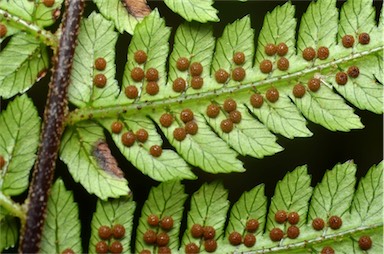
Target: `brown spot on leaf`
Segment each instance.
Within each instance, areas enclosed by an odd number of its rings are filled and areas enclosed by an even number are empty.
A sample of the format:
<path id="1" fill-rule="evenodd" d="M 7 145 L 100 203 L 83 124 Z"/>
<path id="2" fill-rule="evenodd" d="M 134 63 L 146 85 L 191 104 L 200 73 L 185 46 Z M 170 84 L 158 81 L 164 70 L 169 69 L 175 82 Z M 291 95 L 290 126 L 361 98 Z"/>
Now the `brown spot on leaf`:
<path id="1" fill-rule="evenodd" d="M 123 171 L 119 168 L 116 160 L 111 153 L 107 143 L 103 140 L 100 140 L 95 143 L 92 153 L 92 154 L 96 160 L 99 166 L 105 171 L 120 178 L 124 178 L 124 174 Z"/>
<path id="2" fill-rule="evenodd" d="M 149 6 L 147 5 L 147 1 L 145 0 L 121 0 L 122 3 L 127 10 L 129 14 L 130 14 L 137 18 L 141 18 L 146 16 L 150 14 L 151 10 Z"/>

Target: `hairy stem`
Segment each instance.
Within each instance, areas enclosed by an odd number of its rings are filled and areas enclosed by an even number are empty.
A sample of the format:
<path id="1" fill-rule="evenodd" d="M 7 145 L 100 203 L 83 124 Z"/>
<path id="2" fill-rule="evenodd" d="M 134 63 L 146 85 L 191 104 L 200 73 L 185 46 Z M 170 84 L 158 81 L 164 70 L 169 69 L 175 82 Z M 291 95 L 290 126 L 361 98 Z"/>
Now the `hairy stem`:
<path id="1" fill-rule="evenodd" d="M 33 177 L 27 201 L 28 208 L 26 222 L 20 240 L 20 252 L 25 253 L 37 253 L 42 235 L 47 205 L 48 196 L 51 188 L 54 170 L 61 139 L 64 128 L 64 124 L 65 114 L 67 110 L 67 90 L 69 83 L 69 79 L 72 66 L 73 58 L 82 12 L 84 8 L 84 4 L 83 0 L 71 0 L 66 2 L 66 12 L 63 19 L 62 27 L 63 29 L 58 50 L 53 62 L 53 71 L 46 105 L 44 115 L 44 123 L 42 128 L 41 145 L 38 152 L 38 156 L 33 173 Z"/>
<path id="2" fill-rule="evenodd" d="M 34 24 L 21 19 L 20 18 L 0 9 L 0 16 L 4 17 L 5 21 L 10 23 L 14 26 L 26 31 L 40 40 L 45 44 L 52 47 L 52 48 L 56 48 L 58 45 L 58 41 L 57 37 L 50 32 L 41 28 L 38 26 Z"/>
<path id="3" fill-rule="evenodd" d="M 376 48 L 362 52 L 352 54 L 348 56 L 326 63 L 302 70 L 297 72 L 263 80 L 250 80 L 240 86 L 232 87 L 224 87 L 217 90 L 213 90 L 185 96 L 184 95 L 173 98 L 166 99 L 155 101 L 132 103 L 127 104 L 106 106 L 98 108 L 86 108 L 77 109 L 71 112 L 66 120 L 66 125 L 72 125 L 80 121 L 95 118 L 99 118 L 116 117 L 121 114 L 129 115 L 138 110 L 151 112 L 150 111 L 163 106 L 171 107 L 169 106 L 180 104 L 181 102 L 186 103 L 189 101 L 208 99 L 213 99 L 219 96 L 228 94 L 246 92 L 255 87 L 258 89 L 263 89 L 264 87 L 268 87 L 272 84 L 278 82 L 282 83 L 282 81 L 294 79 L 301 76 L 319 72 L 320 70 L 331 69 L 340 64 L 382 51 L 384 49 L 383 45 Z"/>

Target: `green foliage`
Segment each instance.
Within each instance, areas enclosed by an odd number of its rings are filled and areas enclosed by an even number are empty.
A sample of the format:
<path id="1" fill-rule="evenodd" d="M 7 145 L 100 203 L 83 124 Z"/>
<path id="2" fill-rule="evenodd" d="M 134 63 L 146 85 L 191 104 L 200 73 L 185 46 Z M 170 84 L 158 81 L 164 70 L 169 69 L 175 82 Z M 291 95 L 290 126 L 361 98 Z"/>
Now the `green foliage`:
<path id="1" fill-rule="evenodd" d="M 9 215 L 9 214 L 4 208 L 0 206 L 0 226 L 1 230 L 0 239 L 0 250 L 8 249 L 9 248 L 13 247 L 17 243 L 18 237 L 18 226 L 19 228 L 18 222 L 16 218 Z"/>
<path id="2" fill-rule="evenodd" d="M 61 179 L 58 179 L 53 186 L 51 192 L 48 202 L 47 216 L 44 225 L 43 233 L 40 252 L 43 253 L 52 253 L 53 249 L 57 253 L 61 253 L 67 249 L 71 249 L 76 253 L 82 253 L 80 233 L 79 214 L 77 204 L 74 202 L 73 193 L 67 190 L 66 189 L 64 183 Z"/>
<path id="3" fill-rule="evenodd" d="M 165 0 L 165 2 L 169 8 L 180 15 L 188 21 L 196 20 L 196 21 L 200 22 L 215 21 L 219 21 L 219 18 L 217 16 L 217 10 L 212 7 L 213 0 L 187 0 L 183 1 L 173 0 Z"/>
<path id="4" fill-rule="evenodd" d="M 0 189 L 2 193 L 8 196 L 13 196 L 21 194 L 26 190 L 28 186 L 30 169 L 34 163 L 38 146 L 40 129 L 40 120 L 36 109 L 31 99 L 28 98 L 26 94 L 18 97 L 8 105 L 7 109 L 2 112 L 0 116 L 0 154 L 4 159 L 6 163 L 2 168 L 0 172 Z"/>

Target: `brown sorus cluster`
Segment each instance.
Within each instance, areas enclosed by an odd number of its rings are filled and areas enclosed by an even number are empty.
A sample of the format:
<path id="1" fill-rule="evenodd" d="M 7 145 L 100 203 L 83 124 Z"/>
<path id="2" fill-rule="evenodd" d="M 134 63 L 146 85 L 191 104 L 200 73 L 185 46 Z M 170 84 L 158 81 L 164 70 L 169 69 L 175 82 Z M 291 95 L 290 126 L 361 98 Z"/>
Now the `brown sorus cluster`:
<path id="1" fill-rule="evenodd" d="M 101 57 L 100 57 L 96 59 L 94 63 L 95 68 L 100 71 L 101 71 L 105 70 L 106 66 L 107 63 L 105 59 Z"/>
<path id="2" fill-rule="evenodd" d="M 141 251 L 140 254 L 151 254 L 151 251 L 146 249 L 145 249 Z"/>
<path id="3" fill-rule="evenodd" d="M 328 246 L 324 247 L 321 251 L 321 254 L 335 254 L 335 252 L 332 247 Z"/>
<path id="4" fill-rule="evenodd" d="M 284 231 L 279 228 L 274 228 L 270 231 L 269 235 L 271 240 L 277 242 L 275 241 L 280 241 L 284 236 Z"/>
<path id="5" fill-rule="evenodd" d="M 145 74 L 143 69 L 139 67 L 134 67 L 131 71 L 131 77 L 134 81 L 138 82 L 142 81 L 145 75 Z"/>
<path id="6" fill-rule="evenodd" d="M 316 57 L 316 53 L 315 49 L 311 47 L 309 47 L 305 48 L 302 52 L 302 55 L 305 60 L 307 61 L 311 61 Z"/>
<path id="7" fill-rule="evenodd" d="M 302 98 L 305 94 L 306 90 L 305 86 L 299 83 L 294 86 L 292 91 L 293 95 L 297 98 Z"/>
<path id="8" fill-rule="evenodd" d="M 143 143 L 147 141 L 149 135 L 147 131 L 144 129 L 140 129 L 136 131 L 135 136 L 136 134 L 136 138 L 139 142 Z"/>
<path id="9" fill-rule="evenodd" d="M 236 52 L 233 56 L 233 61 L 236 65 L 240 65 L 244 64 L 245 60 L 245 54 L 242 52 Z"/>
<path id="10" fill-rule="evenodd" d="M 160 118 L 160 124 L 164 127 L 168 128 L 173 122 L 173 118 L 172 114 L 168 113 L 164 113 Z"/>
<path id="11" fill-rule="evenodd" d="M 289 66 L 289 60 L 287 58 L 283 57 L 282 56 L 279 60 L 278 58 L 277 65 L 278 69 L 282 71 L 284 71 L 288 70 Z"/>
<path id="12" fill-rule="evenodd" d="M 296 225 L 299 221 L 300 217 L 298 213 L 296 212 L 290 212 L 287 216 L 287 218 L 288 222 L 292 225 Z"/>
<path id="13" fill-rule="evenodd" d="M 186 88 L 186 81 L 182 78 L 179 77 L 177 78 L 173 81 L 173 85 L 172 87 L 174 91 L 179 93 L 183 92 Z"/>
<path id="14" fill-rule="evenodd" d="M 364 235 L 366 236 L 361 236 L 358 241 L 358 242 L 360 249 L 365 250 L 369 250 L 372 246 L 372 238 L 371 240 L 370 236 Z"/>
<path id="15" fill-rule="evenodd" d="M 0 38 L 2 38 L 6 36 L 7 32 L 7 28 L 4 24 L 0 24 Z"/>
<path id="16" fill-rule="evenodd" d="M 296 226 L 294 225 L 290 225 L 292 226 L 289 226 L 287 230 L 287 234 L 288 238 L 293 239 L 297 238 L 298 237 L 300 233 L 300 229 Z"/>
<path id="17" fill-rule="evenodd" d="M 185 128 L 181 127 L 178 127 L 174 129 L 173 134 L 174 138 L 178 141 L 183 141 L 186 137 L 186 133 L 187 135 Z"/>
<path id="18" fill-rule="evenodd" d="M 335 77 L 335 79 L 338 85 L 345 85 L 348 81 L 348 75 L 344 72 L 338 72 Z"/>
<path id="19" fill-rule="evenodd" d="M 264 100 L 262 96 L 263 95 L 257 94 L 256 93 L 251 95 L 250 100 L 251 105 L 255 108 L 260 108 L 262 105 Z"/>
<path id="20" fill-rule="evenodd" d="M 43 0 L 43 4 L 47 7 L 51 7 L 55 4 L 55 0 Z"/>
<path id="21" fill-rule="evenodd" d="M 161 146 L 157 145 L 154 145 L 150 147 L 150 154 L 154 157 L 160 157 L 162 153 L 162 149 Z"/>
<path id="22" fill-rule="evenodd" d="M 264 50 L 265 52 L 268 56 L 272 56 L 276 54 L 277 50 L 277 46 L 275 44 L 269 43 L 265 45 Z"/>
<path id="23" fill-rule="evenodd" d="M 252 233 L 256 232 L 259 226 L 259 223 L 257 219 L 249 219 L 246 223 L 246 230 L 251 233 Z"/>
<path id="24" fill-rule="evenodd" d="M 315 218 L 312 222 L 312 226 L 315 230 L 319 231 L 323 229 L 325 225 L 325 223 L 323 219 L 319 218 Z"/>
<path id="25" fill-rule="evenodd" d="M 112 253 L 122 253 L 123 249 L 121 242 L 117 240 L 110 243 L 109 247 L 107 243 L 108 242 L 105 242 L 111 240 L 112 236 L 116 239 L 120 239 L 124 237 L 125 235 L 125 228 L 123 225 L 119 224 L 115 224 L 112 228 L 112 229 L 108 226 L 104 225 L 100 226 L 98 230 L 98 234 L 100 238 L 107 241 L 98 241 L 100 242 L 98 242 L 95 247 L 96 247 L 96 252 L 99 253 L 108 253 L 108 251 Z"/>
<path id="26" fill-rule="evenodd" d="M 232 131 L 233 129 L 233 124 L 236 123 L 240 123 L 242 117 L 240 111 L 236 110 L 237 109 L 237 105 L 236 101 L 231 98 L 229 98 L 224 101 L 223 108 L 229 114 L 227 118 L 227 119 L 222 120 L 221 124 L 220 125 L 221 128 L 224 133 L 228 133 Z"/>
<path id="27" fill-rule="evenodd" d="M 234 110 L 236 110 L 237 106 L 237 105 L 236 101 L 231 98 L 229 98 L 225 100 L 223 105 L 223 109 L 227 112 L 229 113 L 230 112 Z"/>
<path id="28" fill-rule="evenodd" d="M 68 248 L 64 250 L 60 253 L 63 254 L 75 254 L 75 252 L 70 248 Z"/>
<path id="29" fill-rule="evenodd" d="M 354 41 L 355 41 L 353 36 L 351 35 L 344 35 L 342 38 L 342 43 L 345 48 L 349 48 L 353 47 L 354 43 Z"/>
<path id="30" fill-rule="evenodd" d="M 364 32 L 364 33 L 359 34 L 359 43 L 363 45 L 369 44 L 370 40 L 370 36 L 369 34 Z"/>
<path id="31" fill-rule="evenodd" d="M 149 68 L 146 72 L 145 78 L 146 76 L 147 81 L 157 81 L 159 78 L 159 74 L 157 70 L 158 69 L 153 68 Z"/>
<path id="32" fill-rule="evenodd" d="M 181 57 L 177 60 L 176 65 L 177 69 L 181 71 L 185 71 L 189 68 L 189 64 L 190 64 L 188 59 L 185 57 Z"/>
<path id="33" fill-rule="evenodd" d="M 273 88 L 268 89 L 266 93 L 266 96 L 267 100 L 273 103 L 277 101 L 279 98 L 279 93 L 277 89 L 272 87 Z"/>
<path id="34" fill-rule="evenodd" d="M 135 135 L 132 131 L 128 131 L 128 132 L 123 133 L 121 137 L 121 140 L 124 145 L 128 147 L 130 147 L 134 144 L 136 140 L 136 136 Z"/>
<path id="35" fill-rule="evenodd" d="M 317 56 L 320 60 L 324 60 L 328 58 L 329 54 L 329 49 L 326 47 L 322 46 L 318 48 L 317 52 Z"/>
<path id="36" fill-rule="evenodd" d="M 359 76 L 360 72 L 358 67 L 356 66 L 350 66 L 347 71 L 349 77 L 353 78 L 357 78 Z"/>
<path id="37" fill-rule="evenodd" d="M 275 214 L 275 221 L 280 224 L 284 223 L 287 219 L 287 215 L 286 211 L 282 210 L 278 210 Z"/>
<path id="38" fill-rule="evenodd" d="M 190 232 L 191 232 L 192 237 L 197 238 L 204 238 L 204 247 L 207 252 L 214 252 L 217 248 L 217 243 L 215 239 L 214 238 L 216 233 L 215 229 L 211 226 L 206 226 L 204 227 L 199 224 L 194 224 L 191 228 Z M 187 252 L 190 253 L 194 253 L 192 252 Z"/>
<path id="39" fill-rule="evenodd" d="M 3 156 L 0 155 L 0 169 L 3 168 L 6 163 L 6 162 Z"/>
<path id="40" fill-rule="evenodd" d="M 271 61 L 267 59 L 264 59 L 266 60 L 261 61 L 259 67 L 262 73 L 270 73 L 272 71 L 273 65 Z"/>
<path id="41" fill-rule="evenodd" d="M 157 82 L 151 81 L 152 82 L 148 82 L 145 89 L 146 89 L 146 93 L 153 96 L 154 95 L 158 94 L 159 90 L 159 86 Z"/>
<path id="42" fill-rule="evenodd" d="M 331 216 L 328 221 L 328 223 L 329 227 L 335 230 L 340 228 L 342 225 L 342 219 L 340 217 L 336 216 Z"/>
<path id="43" fill-rule="evenodd" d="M 158 248 L 158 254 L 171 254 L 171 249 L 169 247 L 165 246 L 162 246 Z"/>
<path id="44" fill-rule="evenodd" d="M 210 104 L 207 108 L 206 113 L 209 118 L 216 118 L 220 112 L 220 106 L 216 104 Z"/>
<path id="45" fill-rule="evenodd" d="M 203 86 L 204 82 L 203 78 L 199 76 L 193 76 L 191 79 L 191 87 L 194 89 L 199 89 Z"/>
<path id="46" fill-rule="evenodd" d="M 194 224 L 191 229 L 191 234 L 194 238 L 198 238 L 202 237 L 202 236 L 204 232 L 204 228 L 199 224 Z"/>
<path id="47" fill-rule="evenodd" d="M 241 122 L 242 116 L 240 111 L 236 110 L 232 111 L 229 114 L 229 118 L 233 123 L 237 123 L 236 124 Z"/>
<path id="48" fill-rule="evenodd" d="M 281 42 L 283 43 L 279 43 L 277 46 L 277 54 L 280 56 L 285 56 L 288 52 L 288 47 L 285 43 Z"/>
<path id="49" fill-rule="evenodd" d="M 199 247 L 194 243 L 189 243 L 185 246 L 185 250 L 186 254 L 195 254 L 199 253 Z"/>
<path id="50" fill-rule="evenodd" d="M 125 93 L 126 97 L 130 99 L 134 99 L 137 98 L 138 94 L 138 90 L 136 86 L 132 85 L 128 85 L 125 89 Z"/>
<path id="51" fill-rule="evenodd" d="M 93 83 L 96 87 L 101 88 L 105 87 L 106 83 L 107 83 L 107 79 L 104 74 L 99 73 L 94 76 Z"/>
<path id="52" fill-rule="evenodd" d="M 204 245 L 205 250 L 208 252 L 214 252 L 217 248 L 217 244 L 216 240 L 212 239 L 207 239 L 209 240 L 205 240 Z"/>
<path id="53" fill-rule="evenodd" d="M 190 72 L 191 75 L 194 76 L 200 76 L 202 74 L 203 70 L 203 66 L 199 62 L 195 62 L 191 64 L 189 68 Z"/>
<path id="54" fill-rule="evenodd" d="M 187 134 L 194 135 L 196 134 L 198 130 L 198 126 L 195 121 L 190 121 L 188 122 L 187 122 L 185 126 L 185 131 L 186 129 Z"/>
<path id="55" fill-rule="evenodd" d="M 193 120 L 194 118 L 194 113 L 189 109 L 183 109 L 181 113 L 180 114 L 180 119 L 185 123 L 186 123 Z"/>
<path id="56" fill-rule="evenodd" d="M 229 239 L 230 244 L 236 246 L 241 244 L 242 242 L 242 235 L 238 232 L 235 231 L 233 232 L 228 236 L 228 241 Z"/>
<path id="57" fill-rule="evenodd" d="M 142 64 L 146 62 L 147 60 L 147 55 L 145 51 L 141 50 L 137 50 L 134 54 L 134 59 L 138 64 Z"/>
<path id="58" fill-rule="evenodd" d="M 157 245 L 159 248 L 158 254 L 159 253 L 170 253 L 170 249 L 167 246 L 170 240 L 169 235 L 165 232 L 159 232 L 157 235 L 156 232 L 151 229 L 149 229 L 143 234 L 143 239 L 147 244 L 152 245 Z M 163 230 L 168 231 L 172 229 L 173 227 L 173 218 L 169 216 L 164 216 L 160 221 L 158 216 L 154 214 L 152 214 L 148 216 L 147 221 L 150 227 L 159 227 Z"/>
<path id="59" fill-rule="evenodd" d="M 219 68 L 221 69 L 218 69 L 215 73 L 215 78 L 217 82 L 222 84 L 226 82 L 228 80 L 229 76 L 228 72 L 223 69 Z"/>
<path id="60" fill-rule="evenodd" d="M 236 81 L 240 81 L 244 80 L 244 79 L 246 75 L 246 70 L 245 72 L 244 68 L 240 67 L 236 67 L 236 68 L 232 70 L 232 79 Z"/>
<path id="61" fill-rule="evenodd" d="M 244 245 L 247 247 L 252 247 L 254 246 L 256 242 L 256 238 L 253 234 L 249 233 L 245 235 L 244 240 Z"/>
<path id="62" fill-rule="evenodd" d="M 309 89 L 313 92 L 317 92 L 320 88 L 320 84 L 321 85 L 320 79 L 316 78 L 312 78 L 308 81 L 308 85 L 307 83 Z"/>

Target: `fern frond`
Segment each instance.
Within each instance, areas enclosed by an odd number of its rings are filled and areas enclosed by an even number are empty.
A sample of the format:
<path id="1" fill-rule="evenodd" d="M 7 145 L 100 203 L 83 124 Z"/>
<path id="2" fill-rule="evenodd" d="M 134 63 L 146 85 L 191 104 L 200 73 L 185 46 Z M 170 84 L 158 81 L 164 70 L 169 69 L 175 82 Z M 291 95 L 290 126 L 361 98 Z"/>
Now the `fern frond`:
<path id="1" fill-rule="evenodd" d="M 215 231 L 213 238 L 218 246 L 212 253 L 320 253 L 324 247 L 330 247 L 337 253 L 379 253 L 383 250 L 382 235 L 383 220 L 381 216 L 383 208 L 383 162 L 370 168 L 355 190 L 356 176 L 356 166 L 351 160 L 341 164 L 337 164 L 333 169 L 326 172 L 322 181 L 314 188 L 310 187 L 311 177 L 307 172 L 307 166 L 299 166 L 278 182 L 271 203 L 267 209 L 268 201 L 264 194 L 264 185 L 258 185 L 248 192 L 243 193 L 239 200 L 231 207 L 231 211 L 227 214 L 230 205 L 227 199 L 228 192 L 220 182 L 205 184 L 191 196 L 188 214 L 182 209 L 187 196 L 184 192 L 184 187 L 179 182 L 173 181 L 161 183 L 158 187 L 152 188 L 142 210 L 135 240 L 135 252 L 139 253 L 144 250 L 150 250 L 152 254 L 158 252 L 160 247 L 156 242 L 152 244 L 148 243 L 148 231 L 152 230 L 157 235 L 166 233 L 169 237 L 169 242 L 166 246 L 173 252 L 186 253 L 187 247 L 193 244 L 197 246 L 199 253 L 207 253 L 206 246 L 209 237 L 196 237 L 196 224 L 204 228 L 213 227 Z M 101 226 L 112 226 L 111 221 L 126 220 L 125 210 L 130 216 L 134 202 L 128 201 L 132 205 L 119 211 L 102 209 L 98 206 L 92 223 L 93 227 L 92 240 L 89 247 L 90 252 L 94 253 L 96 243 L 101 240 L 97 233 L 97 229 Z M 278 222 L 274 216 L 282 211 L 288 214 L 294 212 L 298 213 L 298 221 L 294 222 L 290 219 Z M 363 251 L 358 242 L 361 236 L 369 236 L 373 242 L 367 252 Z M 174 222 L 171 229 L 163 229 L 161 222 L 166 216 L 171 216 Z M 242 241 L 237 245 L 232 245 L 229 237 L 234 232 L 239 232 Z M 281 239 L 272 241 L 270 233 L 277 228 L 282 230 Z M 340 228 L 336 228 L 329 220 L 335 215 L 342 220 Z M 299 231 L 298 237 L 293 238 L 286 232 L 294 225 Z M 258 225 L 253 231 L 246 226 L 250 219 L 257 220 Z M 315 229 L 312 223 L 316 219 L 324 220 L 324 227 Z M 185 228 L 182 222 L 187 224 L 179 246 L 179 230 Z M 256 238 L 255 243 L 251 244 L 245 238 L 251 235 Z M 114 200 L 107 202 L 102 202 L 104 207 L 121 201 Z M 130 238 L 130 232 L 123 237 L 123 242 Z M 107 219 L 100 220 L 100 216 L 105 214 Z M 125 227 L 130 230 L 129 222 Z M 124 244 L 124 251 L 129 251 Z M 159 221 L 153 219 L 154 215 Z"/>
<path id="2" fill-rule="evenodd" d="M 274 154 L 282 150 L 272 132 L 290 138 L 312 136 L 311 132 L 306 126 L 307 119 L 333 131 L 346 131 L 363 128 L 359 118 L 345 100 L 357 107 L 377 113 L 382 113 L 382 54 L 384 43 L 381 33 L 383 25 L 376 26 L 374 19 L 375 10 L 369 0 L 349 0 L 342 8 L 339 22 L 335 0 L 320 0 L 310 4 L 307 11 L 302 17 L 297 42 L 295 38 L 296 25 L 295 8 L 290 2 L 279 6 L 266 15 L 259 37 L 257 48 L 253 46 L 254 33 L 248 16 L 236 21 L 225 28 L 222 36 L 215 41 L 210 24 L 183 23 L 176 31 L 173 49 L 170 55 L 167 70 L 166 65 L 169 47 L 168 40 L 170 32 L 156 9 L 138 25 L 128 49 L 128 58 L 120 91 L 113 76 L 114 58 L 110 55 L 105 57 L 108 68 L 104 71 L 97 71 L 93 65 L 95 59 L 82 57 L 85 52 L 81 47 L 76 53 L 75 59 L 84 69 L 84 79 L 79 79 L 77 74 L 73 73 L 72 95 L 69 99 L 80 107 L 69 115 L 67 123 L 74 126 L 86 119 L 93 119 L 103 125 L 128 160 L 150 177 L 162 181 L 174 178 L 193 178 L 186 164 L 182 164 L 181 159 L 210 173 L 243 171 L 242 163 L 235 158 L 239 154 L 260 158 Z M 179 156 L 167 152 L 154 160 L 150 154 L 151 143 L 138 142 L 130 148 L 121 143 L 121 135 L 127 131 L 137 132 L 136 118 L 148 132 L 151 140 L 157 140 L 156 145 L 161 145 L 161 136 L 155 130 L 154 122 L 159 126 L 164 135 L 176 150 Z M 108 37 L 101 34 L 104 28 L 111 29 L 111 24 L 93 13 L 83 25 L 79 43 L 89 48 Z M 197 125 L 197 132 L 178 141 L 173 134 L 186 126 L 179 116 L 184 109 L 191 109 L 194 114 L 193 124 Z M 237 103 L 236 114 L 242 117 L 225 130 L 222 126 L 226 119 L 231 119 L 230 112 L 225 110 L 225 102 L 229 97 Z M 197 62 L 201 64 L 200 82 L 197 86 L 196 77 L 191 71 L 177 68 L 177 60 L 185 57 L 190 65 Z M 312 60 L 304 60 L 303 51 L 311 46 L 315 51 L 324 46 L 330 51 L 328 58 L 316 57 Z M 360 75 L 355 78 L 349 76 L 346 85 L 339 85 L 336 81 L 336 73 L 347 72 L 350 66 L 359 67 Z M 287 51 L 268 56 L 264 48 L 268 44 L 278 44 L 286 43 Z M 95 87 L 91 79 L 97 73 L 105 74 L 107 80 L 104 88 Z M 110 125 L 117 120 L 125 124 L 124 130 L 121 134 L 112 133 Z M 302 84 L 306 93 L 301 98 L 292 94 L 295 84 Z M 343 46 L 342 39 L 345 34 L 351 35 L 355 42 L 349 49 Z M 143 64 L 135 61 L 135 53 L 140 50 L 145 51 L 147 59 Z M 216 117 L 207 116 L 207 107 L 212 104 L 220 108 Z M 163 156 L 166 161 L 175 159 L 183 169 L 175 170 L 169 163 L 161 166 Z M 152 81 L 142 76 L 154 67 L 159 76 Z M 320 89 L 311 89 L 306 85 L 313 77 L 320 81 Z M 245 62 L 237 65 L 232 58 L 238 51 L 244 54 Z M 272 65 L 271 73 L 263 73 L 260 66 L 267 59 Z M 165 112 L 173 117 L 173 121 L 165 125 L 159 120 Z M 289 61 L 288 70 L 279 69 L 278 64 L 283 57 Z M 359 43 L 359 36 L 363 33 L 369 34 L 370 40 L 368 44 Z M 259 96 L 264 103 L 256 106 L 251 96 Z M 160 167 L 160 170 L 149 171 L 145 166 L 147 162 L 152 167 Z M 145 154 L 138 163 L 136 149 L 140 149 L 140 154 Z M 158 89 L 154 92 L 148 89 L 155 81 Z M 94 98 L 89 97 L 89 91 L 101 95 Z M 139 71 L 140 75 L 134 78 L 133 71 Z M 96 20 L 101 27 L 95 31 Z M 222 80 L 216 77 L 217 72 L 221 73 Z M 79 97 L 84 98 L 81 104 L 77 103 Z M 275 93 L 275 98 L 270 98 L 270 93 Z M 181 84 L 181 89 L 173 87 Z M 94 31 L 91 35 L 85 31 Z"/>

